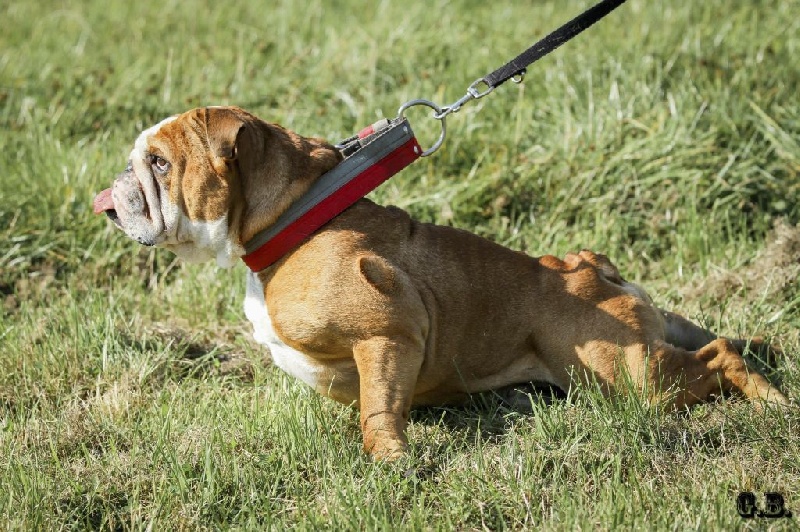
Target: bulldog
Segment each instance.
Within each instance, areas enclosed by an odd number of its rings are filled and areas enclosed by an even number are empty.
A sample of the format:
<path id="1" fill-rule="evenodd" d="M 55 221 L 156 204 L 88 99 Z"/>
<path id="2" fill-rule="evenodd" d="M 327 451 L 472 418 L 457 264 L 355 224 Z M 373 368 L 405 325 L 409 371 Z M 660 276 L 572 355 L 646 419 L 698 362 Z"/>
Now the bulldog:
<path id="1" fill-rule="evenodd" d="M 403 210 L 361 199 L 262 272 L 247 272 L 245 314 L 252 324 L 256 341 L 267 346 L 276 365 L 324 395 L 359 409 L 364 449 L 379 459 L 396 459 L 408 448 L 405 431 L 412 406 L 457 404 L 475 393 L 537 383 L 567 390 L 576 381 L 598 382 L 605 394 L 624 393 L 633 381 L 643 399 L 682 409 L 728 391 L 762 403 L 788 404 L 787 398 L 760 374 L 748 368 L 741 354 L 749 342 L 721 338 L 678 315 L 657 308 L 642 288 L 626 281 L 607 257 L 585 250 L 561 259 L 551 256 L 536 258 L 511 250 L 463 230 L 414 221 Z M 244 254 L 243 244 L 270 225 L 323 174 L 341 161 L 339 151 L 321 139 L 305 138 L 235 107 L 208 107 L 168 118 L 138 135 L 125 169 L 94 201 L 95 213 L 105 213 L 125 234 L 144 245 L 163 247 L 190 261 L 215 260 L 228 267 Z"/>

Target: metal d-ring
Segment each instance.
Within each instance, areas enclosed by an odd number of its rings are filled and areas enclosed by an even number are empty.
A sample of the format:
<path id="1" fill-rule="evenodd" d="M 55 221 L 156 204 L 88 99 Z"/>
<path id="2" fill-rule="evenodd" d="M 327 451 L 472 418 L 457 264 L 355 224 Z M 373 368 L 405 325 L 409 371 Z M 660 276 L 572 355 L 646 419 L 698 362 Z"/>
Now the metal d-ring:
<path id="1" fill-rule="evenodd" d="M 429 156 L 440 148 L 444 141 L 446 136 L 446 126 L 445 115 L 442 114 L 442 109 L 438 105 L 431 101 L 423 99 L 415 99 L 405 103 L 398 109 L 398 118 L 404 118 L 404 112 L 411 107 L 421 105 L 426 106 L 434 110 L 433 117 L 441 122 L 441 132 L 439 137 L 433 146 L 427 150 L 426 150 L 419 156 L 424 157 Z"/>

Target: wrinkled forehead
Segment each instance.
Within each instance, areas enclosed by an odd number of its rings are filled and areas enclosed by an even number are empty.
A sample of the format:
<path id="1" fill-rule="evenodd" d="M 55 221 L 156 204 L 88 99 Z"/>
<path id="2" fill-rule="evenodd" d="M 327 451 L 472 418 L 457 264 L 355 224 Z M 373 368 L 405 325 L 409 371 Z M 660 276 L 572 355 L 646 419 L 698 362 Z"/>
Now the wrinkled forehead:
<path id="1" fill-rule="evenodd" d="M 164 127 L 174 122 L 178 119 L 178 115 L 167 117 L 157 124 L 142 131 L 134 142 L 130 157 L 131 161 L 142 160 L 150 153 L 150 148 L 154 139 L 158 138 L 163 141 L 169 141 L 166 129 L 173 129 Z"/>

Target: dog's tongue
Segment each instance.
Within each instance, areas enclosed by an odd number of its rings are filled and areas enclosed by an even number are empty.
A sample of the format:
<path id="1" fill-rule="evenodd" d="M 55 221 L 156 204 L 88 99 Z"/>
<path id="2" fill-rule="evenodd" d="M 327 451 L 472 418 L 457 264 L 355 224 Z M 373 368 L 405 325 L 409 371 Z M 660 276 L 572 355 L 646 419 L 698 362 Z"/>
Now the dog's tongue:
<path id="1" fill-rule="evenodd" d="M 93 205 L 94 213 L 99 214 L 103 213 L 108 210 L 112 210 L 115 209 L 112 197 L 111 198 L 112 189 L 110 188 L 102 191 L 94 198 Z"/>

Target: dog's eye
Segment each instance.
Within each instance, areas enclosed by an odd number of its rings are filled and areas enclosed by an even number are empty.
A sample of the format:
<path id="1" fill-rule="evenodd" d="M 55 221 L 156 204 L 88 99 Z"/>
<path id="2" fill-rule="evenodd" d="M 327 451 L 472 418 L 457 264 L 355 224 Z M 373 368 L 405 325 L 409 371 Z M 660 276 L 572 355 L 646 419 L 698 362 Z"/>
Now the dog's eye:
<path id="1" fill-rule="evenodd" d="M 158 156 L 153 156 L 152 159 L 152 163 L 151 163 L 153 167 L 158 173 L 163 174 L 167 173 L 170 167 L 170 163 L 162 157 Z"/>

